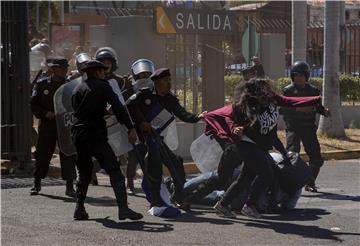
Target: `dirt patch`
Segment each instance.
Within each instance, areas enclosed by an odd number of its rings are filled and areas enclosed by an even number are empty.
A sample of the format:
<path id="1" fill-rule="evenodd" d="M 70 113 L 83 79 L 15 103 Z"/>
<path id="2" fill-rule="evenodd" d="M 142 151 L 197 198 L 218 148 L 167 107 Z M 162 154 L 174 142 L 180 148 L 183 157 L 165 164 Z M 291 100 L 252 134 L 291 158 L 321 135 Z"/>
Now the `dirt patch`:
<path id="1" fill-rule="evenodd" d="M 333 139 L 318 135 L 318 138 L 321 146 L 321 150 L 322 152 L 326 151 L 341 150 L 349 150 L 360 149 L 360 129 L 345 129 L 346 134 L 346 138 L 340 139 Z M 278 133 L 280 139 L 286 146 L 285 131 L 283 130 L 279 130 Z M 301 152 L 304 152 L 303 146 L 301 146 Z"/>

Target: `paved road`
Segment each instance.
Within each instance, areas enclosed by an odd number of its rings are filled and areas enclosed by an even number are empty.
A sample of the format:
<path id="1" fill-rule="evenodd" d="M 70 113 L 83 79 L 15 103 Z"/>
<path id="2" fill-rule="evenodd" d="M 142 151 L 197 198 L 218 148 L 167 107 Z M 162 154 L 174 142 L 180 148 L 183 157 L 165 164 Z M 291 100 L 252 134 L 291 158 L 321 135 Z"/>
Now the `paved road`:
<path id="1" fill-rule="evenodd" d="M 290 214 L 278 215 L 265 215 L 263 219 L 252 219 L 242 216 L 235 219 L 225 219 L 217 217 L 211 208 L 199 207 L 192 212 L 175 219 L 168 219 L 153 217 L 147 214 L 147 206 L 141 193 L 136 197 L 129 197 L 131 207 L 145 214 L 144 220 L 140 222 L 118 222 L 116 204 L 107 177 L 101 177 L 100 182 L 101 186 L 91 186 L 86 206 L 91 218 L 87 221 L 73 221 L 72 216 L 74 208 L 74 201 L 64 195 L 64 186 L 54 185 L 44 187 L 41 195 L 34 197 L 29 196 L 29 188 L 2 189 L 1 204 L 2 245 L 177 245 L 334 245 L 338 244 L 347 245 L 359 245 L 360 237 L 360 183 L 360 160 L 348 160 L 344 161 L 327 161 L 319 176 L 320 193 L 315 194 L 304 192 L 299 202 L 299 210 Z"/>

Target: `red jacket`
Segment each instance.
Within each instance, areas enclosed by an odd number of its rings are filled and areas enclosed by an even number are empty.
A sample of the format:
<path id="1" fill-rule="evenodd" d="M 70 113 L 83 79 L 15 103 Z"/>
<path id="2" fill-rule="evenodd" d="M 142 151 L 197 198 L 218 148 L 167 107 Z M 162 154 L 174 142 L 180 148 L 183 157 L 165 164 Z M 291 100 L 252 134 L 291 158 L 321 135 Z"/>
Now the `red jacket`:
<path id="1" fill-rule="evenodd" d="M 215 135 L 220 138 L 230 142 L 235 143 L 242 139 L 237 135 L 233 134 L 234 127 L 242 126 L 244 124 L 235 123 L 233 115 L 233 105 L 228 105 L 221 108 L 209 112 L 204 115 L 204 119 L 206 123 L 205 134 L 208 135 Z M 321 96 L 307 97 L 288 97 L 279 95 L 275 95 L 276 106 L 289 107 L 297 107 L 316 106 L 320 103 Z"/>

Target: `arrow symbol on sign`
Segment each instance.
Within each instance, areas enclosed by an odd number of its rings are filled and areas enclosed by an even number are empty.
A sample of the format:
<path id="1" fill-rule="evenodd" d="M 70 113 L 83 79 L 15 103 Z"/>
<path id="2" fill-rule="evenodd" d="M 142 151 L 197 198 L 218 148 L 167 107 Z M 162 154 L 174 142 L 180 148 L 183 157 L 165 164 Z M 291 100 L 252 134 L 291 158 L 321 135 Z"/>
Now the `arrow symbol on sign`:
<path id="1" fill-rule="evenodd" d="M 160 18 L 159 21 L 159 23 L 163 30 L 164 29 L 165 31 L 165 26 L 163 22 L 164 14 L 165 13 L 163 13 Z"/>

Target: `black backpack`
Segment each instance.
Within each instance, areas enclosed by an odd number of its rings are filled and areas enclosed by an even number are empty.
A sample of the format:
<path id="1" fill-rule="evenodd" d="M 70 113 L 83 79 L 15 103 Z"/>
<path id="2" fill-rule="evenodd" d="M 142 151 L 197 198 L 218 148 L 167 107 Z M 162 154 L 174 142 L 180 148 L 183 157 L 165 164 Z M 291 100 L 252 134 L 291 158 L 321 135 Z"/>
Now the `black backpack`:
<path id="1" fill-rule="evenodd" d="M 290 157 L 290 162 L 285 163 L 283 162 L 277 163 L 278 167 L 279 181 L 281 189 L 290 194 L 294 193 L 301 188 L 311 181 L 312 177 L 312 173 L 311 169 L 307 164 L 300 156 L 298 153 L 293 153 Z"/>

